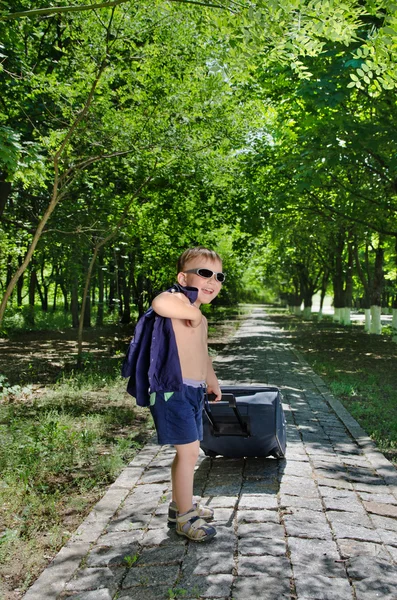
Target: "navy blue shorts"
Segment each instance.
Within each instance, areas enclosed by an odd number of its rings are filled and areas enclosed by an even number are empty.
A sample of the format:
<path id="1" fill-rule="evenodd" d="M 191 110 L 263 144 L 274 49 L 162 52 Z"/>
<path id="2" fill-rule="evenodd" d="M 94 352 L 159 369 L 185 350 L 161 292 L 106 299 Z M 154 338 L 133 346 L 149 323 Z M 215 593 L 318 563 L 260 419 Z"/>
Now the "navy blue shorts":
<path id="1" fill-rule="evenodd" d="M 199 388 L 190 386 L 184 384 L 180 392 L 166 393 L 157 391 L 154 405 L 150 406 L 156 429 L 158 438 L 158 443 L 162 445 L 169 444 L 173 445 L 186 444 L 203 439 L 203 432 L 202 417 L 204 398 L 204 387 Z"/>

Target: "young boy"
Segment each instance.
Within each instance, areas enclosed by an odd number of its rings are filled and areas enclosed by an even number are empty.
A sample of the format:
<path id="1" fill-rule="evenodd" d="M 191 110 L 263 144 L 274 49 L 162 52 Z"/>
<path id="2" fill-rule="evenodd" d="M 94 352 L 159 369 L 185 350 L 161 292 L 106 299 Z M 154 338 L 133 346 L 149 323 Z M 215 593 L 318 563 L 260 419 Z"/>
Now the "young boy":
<path id="1" fill-rule="evenodd" d="M 162 293 L 153 300 L 152 307 L 156 314 L 171 320 L 172 327 L 175 337 L 183 384 L 180 391 L 171 392 L 165 389 L 151 394 L 151 408 L 160 444 L 171 444 L 175 446 L 176 452 L 171 471 L 172 481 L 172 501 L 169 508 L 169 520 L 176 522 L 176 532 L 194 541 L 202 542 L 212 539 L 216 534 L 216 529 L 207 523 L 213 516 L 213 510 L 193 502 L 193 482 L 195 465 L 197 461 L 202 437 L 202 415 L 205 389 L 216 396 L 215 401 L 221 400 L 221 391 L 208 353 L 207 342 L 207 322 L 200 310 L 200 306 L 211 302 L 219 293 L 224 279 L 221 259 L 216 252 L 202 247 L 187 249 L 178 260 L 177 289 Z"/>

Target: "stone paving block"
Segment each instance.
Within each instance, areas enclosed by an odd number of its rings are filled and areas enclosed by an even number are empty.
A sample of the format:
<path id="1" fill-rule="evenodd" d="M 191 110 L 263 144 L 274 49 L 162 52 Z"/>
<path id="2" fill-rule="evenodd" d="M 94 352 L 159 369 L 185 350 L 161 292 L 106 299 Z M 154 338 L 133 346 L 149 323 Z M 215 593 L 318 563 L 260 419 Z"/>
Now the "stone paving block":
<path id="1" fill-rule="evenodd" d="M 315 511 L 300 507 L 290 507 L 288 511 L 284 511 L 284 520 L 291 520 L 289 521 L 298 520 L 302 520 L 307 521 L 308 525 L 312 523 L 319 523 L 324 525 L 328 524 L 324 512 Z"/>
<path id="2" fill-rule="evenodd" d="M 367 511 L 374 514 L 381 516 L 397 519 L 397 506 L 389 503 L 374 502 L 368 501 L 363 501 L 364 506 Z"/>
<path id="3" fill-rule="evenodd" d="M 371 528 L 373 528 L 373 524 L 369 518 L 362 509 L 357 512 L 345 512 L 338 510 L 328 510 L 326 514 L 328 518 L 332 525 L 335 523 L 343 523 L 347 525 L 353 525 Z"/>
<path id="4" fill-rule="evenodd" d="M 204 490 L 205 494 L 211 496 L 232 496 L 236 497 L 239 494 L 241 486 L 240 482 L 226 483 L 218 483 L 210 481 L 207 485 Z"/>
<path id="5" fill-rule="evenodd" d="M 260 555 L 283 556 L 287 556 L 287 547 L 285 538 L 274 538 L 256 537 L 252 538 L 248 537 L 242 537 L 238 543 L 238 551 L 239 555 L 251 556 Z"/>
<path id="6" fill-rule="evenodd" d="M 178 583 L 177 587 L 182 590 L 186 591 L 185 597 L 190 595 L 195 598 L 220 598 L 229 597 L 231 588 L 233 581 L 233 576 L 230 574 L 210 574 L 206 575 L 192 575 L 185 578 L 183 575 Z"/>
<path id="7" fill-rule="evenodd" d="M 214 514 L 214 518 L 213 522 L 218 526 L 220 525 L 225 526 L 232 526 L 235 515 L 235 509 L 231 508 L 216 508 Z"/>
<path id="8" fill-rule="evenodd" d="M 138 559 L 136 563 L 137 566 L 147 565 L 155 565 L 176 563 L 182 560 L 185 554 L 186 550 L 185 544 L 176 544 L 176 545 L 145 547 L 140 551 Z"/>
<path id="9" fill-rule="evenodd" d="M 127 589 L 129 590 L 124 590 L 117 596 L 117 600 L 169 600 L 170 596 L 170 586 L 159 585 L 161 586 L 138 586 Z"/>
<path id="10" fill-rule="evenodd" d="M 329 578 L 319 574 L 314 576 L 308 574 L 295 578 L 295 585 L 298 595 L 299 600 L 353 600 L 353 590 L 347 578 Z"/>
<path id="11" fill-rule="evenodd" d="M 117 517 L 111 520 L 108 525 L 107 530 L 109 533 L 114 532 L 127 532 L 133 530 L 141 530 L 147 527 L 149 523 L 152 518 L 151 514 L 141 514 L 136 511 L 129 511 L 131 516 L 118 518 Z M 125 514 L 125 511 L 122 512 Z"/>
<path id="12" fill-rule="evenodd" d="M 87 557 L 86 562 L 87 567 L 120 566 L 126 566 L 125 557 L 132 557 L 138 554 L 139 547 L 137 543 L 132 543 L 123 546 L 119 544 L 115 546 L 95 546 L 94 548 Z"/>
<path id="13" fill-rule="evenodd" d="M 327 540 L 332 538 L 332 534 L 328 523 L 318 522 L 313 521 L 309 523 L 305 520 L 300 520 L 296 518 L 289 518 L 287 514 L 284 520 L 287 533 L 288 536 L 312 539 L 322 539 Z"/>
<path id="14" fill-rule="evenodd" d="M 302 477 L 303 478 L 297 478 L 300 483 L 294 485 L 290 483 L 285 483 L 282 481 L 280 485 L 280 494 L 293 495 L 306 498 L 319 498 L 319 494 L 315 485 L 314 482 L 307 485 L 307 479 Z"/>
<path id="15" fill-rule="evenodd" d="M 162 565 L 140 566 L 136 565 L 128 569 L 127 573 L 122 583 L 122 589 L 127 589 L 135 586 L 158 585 L 165 585 L 172 587 L 176 583 L 180 569 L 179 564 L 173 565 Z"/>
<path id="16" fill-rule="evenodd" d="M 149 530 L 143 534 L 143 536 L 139 543 L 143 546 L 156 546 L 165 545 L 180 544 L 184 543 L 185 538 L 181 536 L 177 535 L 174 528 L 168 528 L 166 525 L 165 527 L 156 529 Z"/>
<path id="17" fill-rule="evenodd" d="M 396 569 L 392 562 L 383 559 L 378 556 L 374 557 L 367 555 L 355 556 L 349 559 L 346 563 L 346 567 L 350 578 L 355 581 L 364 580 L 368 578 L 376 578 L 380 581 L 386 582 L 388 581 L 396 583 Z"/>
<path id="18" fill-rule="evenodd" d="M 386 550 L 390 555 L 395 563 L 397 564 L 397 547 L 386 545 L 385 548 Z"/>
<path id="19" fill-rule="evenodd" d="M 270 577 L 259 574 L 255 577 L 236 577 L 233 584 L 232 595 L 233 600 L 250 600 L 255 598 L 257 600 L 264 600 L 275 599 L 280 600 L 284 599 L 286 600 L 291 598 L 290 579 L 286 573 L 283 577 Z"/>
<path id="20" fill-rule="evenodd" d="M 132 494 L 126 499 L 124 503 L 117 512 L 115 516 L 116 519 L 122 519 L 130 517 L 137 513 L 144 515 L 150 515 L 157 509 L 159 502 L 159 497 L 157 496 L 150 497 L 150 498 L 145 495 Z"/>
<path id="21" fill-rule="evenodd" d="M 320 494 L 324 501 L 324 503 L 326 498 L 330 498 L 329 502 L 336 500 L 337 501 L 341 500 L 347 504 L 349 501 L 353 502 L 357 507 L 357 503 L 360 504 L 358 494 L 352 489 L 341 488 L 324 485 L 320 484 L 319 489 Z"/>
<path id="22" fill-rule="evenodd" d="M 136 484 L 138 482 L 144 471 L 144 468 L 138 466 L 136 467 L 126 467 L 109 488 L 109 490 L 118 487 L 125 488 L 130 491 Z"/>
<path id="23" fill-rule="evenodd" d="M 298 496 L 291 496 L 283 494 L 280 497 L 280 505 L 281 509 L 287 509 L 297 507 L 299 507 L 314 511 L 323 512 L 324 508 L 320 499 L 318 498 L 301 498 Z"/>
<path id="24" fill-rule="evenodd" d="M 116 567 L 99 567 L 97 568 L 85 568 L 79 569 L 73 579 L 66 584 L 65 590 L 76 591 L 87 591 L 105 588 L 109 590 L 113 594 L 115 593 L 126 571 L 126 568 Z"/>
<path id="25" fill-rule="evenodd" d="M 202 502 L 206 505 L 210 506 L 214 509 L 218 508 L 234 508 L 237 503 L 238 499 L 234 496 L 214 496 L 208 497 L 207 494 L 202 498 Z"/>
<path id="26" fill-rule="evenodd" d="M 256 523 L 265 522 L 280 523 L 279 513 L 275 511 L 265 510 L 241 510 L 241 509 L 237 511 L 237 519 L 239 524 L 248 523 Z"/>
<path id="27" fill-rule="evenodd" d="M 280 473 L 284 475 L 288 475 L 292 476 L 297 477 L 305 476 L 310 477 L 312 476 L 312 466 L 308 463 L 289 462 L 284 465 L 280 467 Z"/>
<path id="28" fill-rule="evenodd" d="M 167 468 L 159 467 L 150 467 L 145 471 L 140 480 L 140 484 L 154 483 L 163 482 L 170 482 L 171 478 L 171 470 Z"/>
<path id="29" fill-rule="evenodd" d="M 288 580 L 292 575 L 291 568 L 289 559 L 287 557 L 267 555 L 259 556 L 254 555 L 252 556 L 239 556 L 237 567 L 238 576 L 252 577 L 261 574 L 265 574 L 270 577 L 280 577 L 278 578 L 288 577 Z"/>
<path id="30" fill-rule="evenodd" d="M 396 536 L 397 538 L 397 519 L 393 518 L 390 518 L 383 516 L 372 514 L 371 519 L 375 527 L 381 529 L 396 532 Z"/>
<path id="31" fill-rule="evenodd" d="M 234 561 L 233 552 L 225 552 L 207 551 L 206 553 L 193 551 L 189 549 L 188 554 L 184 560 L 183 563 L 182 571 L 185 577 L 192 575 L 221 574 L 232 574 L 234 567 Z"/>
<path id="32" fill-rule="evenodd" d="M 374 600 L 378 599 L 383 600 L 396 600 L 397 597 L 396 592 L 396 584 L 394 583 L 383 582 L 372 578 L 367 578 L 353 584 L 357 600 Z"/>
<path id="33" fill-rule="evenodd" d="M 340 558 L 336 543 L 332 540 L 308 539 L 302 538 L 288 537 L 288 545 L 293 562 L 309 563 L 313 561 L 332 560 L 337 560 Z"/>
<path id="34" fill-rule="evenodd" d="M 269 537 L 284 538 L 284 529 L 282 525 L 271 523 L 253 523 L 249 524 L 238 524 L 238 536 L 242 538 L 249 537 L 253 538 L 256 537 L 263 537 L 267 538 Z"/>
<path id="35" fill-rule="evenodd" d="M 314 560 L 310 562 L 299 562 L 293 561 L 293 567 L 294 577 L 298 579 L 302 579 L 309 576 L 316 577 L 320 572 L 324 577 L 333 578 L 342 578 L 346 577 L 345 567 L 343 561 L 338 562 L 334 559 L 323 558 L 322 560 Z"/>
<path id="36" fill-rule="evenodd" d="M 270 493 L 277 494 L 279 487 L 279 483 L 277 479 L 272 480 L 259 480 L 261 481 L 248 480 L 244 481 L 241 490 L 242 493 L 251 494 L 265 493 L 272 494 Z M 206 489 L 206 495 L 210 492 Z M 236 492 L 236 496 L 241 491 Z"/>
<path id="37" fill-rule="evenodd" d="M 377 530 L 379 537 L 384 544 L 389 545 L 395 547 L 397 547 L 397 537 L 395 533 L 395 532 L 382 529 Z"/>
<path id="38" fill-rule="evenodd" d="M 397 506 L 397 501 L 395 497 L 390 493 L 380 494 L 376 493 L 362 492 L 358 492 L 359 497 L 364 501 L 369 502 L 392 505 Z"/>
<path id="39" fill-rule="evenodd" d="M 365 482 L 359 481 L 354 481 L 354 489 L 360 492 L 366 492 L 380 494 L 386 494 L 390 492 L 389 486 L 384 485 L 384 480 L 380 478 L 375 481 L 369 484 Z"/>
<path id="40" fill-rule="evenodd" d="M 353 556 L 363 556 L 378 557 L 387 560 L 390 558 L 385 548 L 382 544 L 370 542 L 359 541 L 352 539 L 342 539 L 338 541 L 338 544 L 341 552 L 342 558 L 349 558 Z"/>
<path id="41" fill-rule="evenodd" d="M 380 543 L 381 539 L 378 532 L 376 530 L 358 526 L 351 526 L 347 524 L 335 522 L 333 523 L 333 527 L 335 534 L 338 539 L 348 538 L 353 539 L 378 543 Z"/>
<path id="42" fill-rule="evenodd" d="M 106 546 L 111 546 L 126 545 L 132 543 L 141 541 L 145 530 L 132 530 L 127 532 L 111 532 L 109 533 L 105 532 L 97 541 L 97 545 Z"/>
<path id="43" fill-rule="evenodd" d="M 349 490 L 354 490 L 353 484 L 351 482 L 338 479 L 323 478 L 318 479 L 319 490 L 321 494 L 324 487 L 329 487 L 342 490 L 342 489 Z"/>
<path id="44" fill-rule="evenodd" d="M 71 594 L 67 593 L 67 595 L 61 594 L 61 599 L 70 600 L 112 600 L 113 596 L 112 592 L 108 589 L 100 589 L 97 590 L 79 593 L 75 594 Z"/>
<path id="45" fill-rule="evenodd" d="M 274 493 L 266 494 L 251 494 L 243 492 L 240 497 L 238 505 L 239 509 L 257 509 L 278 510 L 278 502 L 277 497 Z"/>

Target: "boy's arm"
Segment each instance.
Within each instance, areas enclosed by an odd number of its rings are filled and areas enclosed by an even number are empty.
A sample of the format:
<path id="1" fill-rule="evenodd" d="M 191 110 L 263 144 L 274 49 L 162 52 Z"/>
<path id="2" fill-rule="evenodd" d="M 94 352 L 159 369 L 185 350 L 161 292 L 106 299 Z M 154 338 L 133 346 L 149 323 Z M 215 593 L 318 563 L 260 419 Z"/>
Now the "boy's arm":
<path id="1" fill-rule="evenodd" d="M 199 308 L 191 304 L 184 294 L 178 293 L 163 292 L 153 300 L 152 305 L 153 310 L 159 315 L 163 317 L 186 320 L 191 327 L 198 327 L 202 320 L 202 314 Z"/>
<path id="2" fill-rule="evenodd" d="M 207 394 L 215 394 L 216 398 L 213 400 L 216 402 L 220 401 L 222 396 L 222 392 L 221 392 L 219 383 L 216 375 L 214 371 L 211 358 L 208 355 L 208 362 L 207 379 L 206 384 L 207 382 Z"/>

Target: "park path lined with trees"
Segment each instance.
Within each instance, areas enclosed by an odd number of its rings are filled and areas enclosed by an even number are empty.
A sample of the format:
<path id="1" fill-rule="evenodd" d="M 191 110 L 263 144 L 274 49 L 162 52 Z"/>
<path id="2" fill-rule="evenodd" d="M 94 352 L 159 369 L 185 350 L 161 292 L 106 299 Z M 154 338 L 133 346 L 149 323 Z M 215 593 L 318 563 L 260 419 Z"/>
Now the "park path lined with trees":
<path id="1" fill-rule="evenodd" d="M 223 257 L 227 278 L 215 310 L 208 308 L 211 339 L 220 322 L 229 332 L 239 302 L 279 302 L 275 318 L 300 350 L 393 461 L 396 449 L 395 387 L 395 336 L 397 329 L 397 183 L 396 88 L 397 14 L 390 0 L 114 0 L 92 1 L 2 0 L 0 8 L 0 353 L 0 470 L 5 474 L 0 489 L 0 592 L 9 600 L 17 600 L 151 433 L 149 421 L 123 394 L 125 386 L 119 377 L 121 358 L 138 316 L 144 312 L 154 295 L 174 281 L 176 257 L 188 246 L 200 244 L 216 248 Z M 364 336 L 358 326 L 348 327 L 352 308 L 365 312 L 364 329 L 373 334 L 381 334 L 381 313 L 390 315 L 382 336 Z M 323 303 L 332 298 L 335 323 L 321 317 Z M 320 310 L 312 320 L 313 296 L 320 296 Z M 282 304 L 306 320 L 287 314 Z M 225 343 L 213 343 L 214 354 Z"/>
<path id="2" fill-rule="evenodd" d="M 396 115 L 395 88 L 397 80 L 395 60 L 397 19 L 392 2 L 291 1 L 257 2 L 114 1 L 91 5 L 59 3 L 56 7 L 26 1 L 3 3 L 0 13 L 1 52 L 0 159 L 0 281 L 2 297 L 0 319 L 6 331 L 19 323 L 34 328 L 37 312 L 64 314 L 78 332 L 78 355 L 82 352 L 83 327 L 119 319 L 125 324 L 144 310 L 151 298 L 172 279 L 175 257 L 188 245 L 199 243 L 219 246 L 230 274 L 223 300 L 232 303 L 245 297 L 281 296 L 297 313 L 304 302 L 304 315 L 310 319 L 313 293 L 333 294 L 336 319 L 349 325 L 351 307 L 366 310 L 365 329 L 379 334 L 381 308 L 394 312 L 392 326 L 397 329 Z"/>

